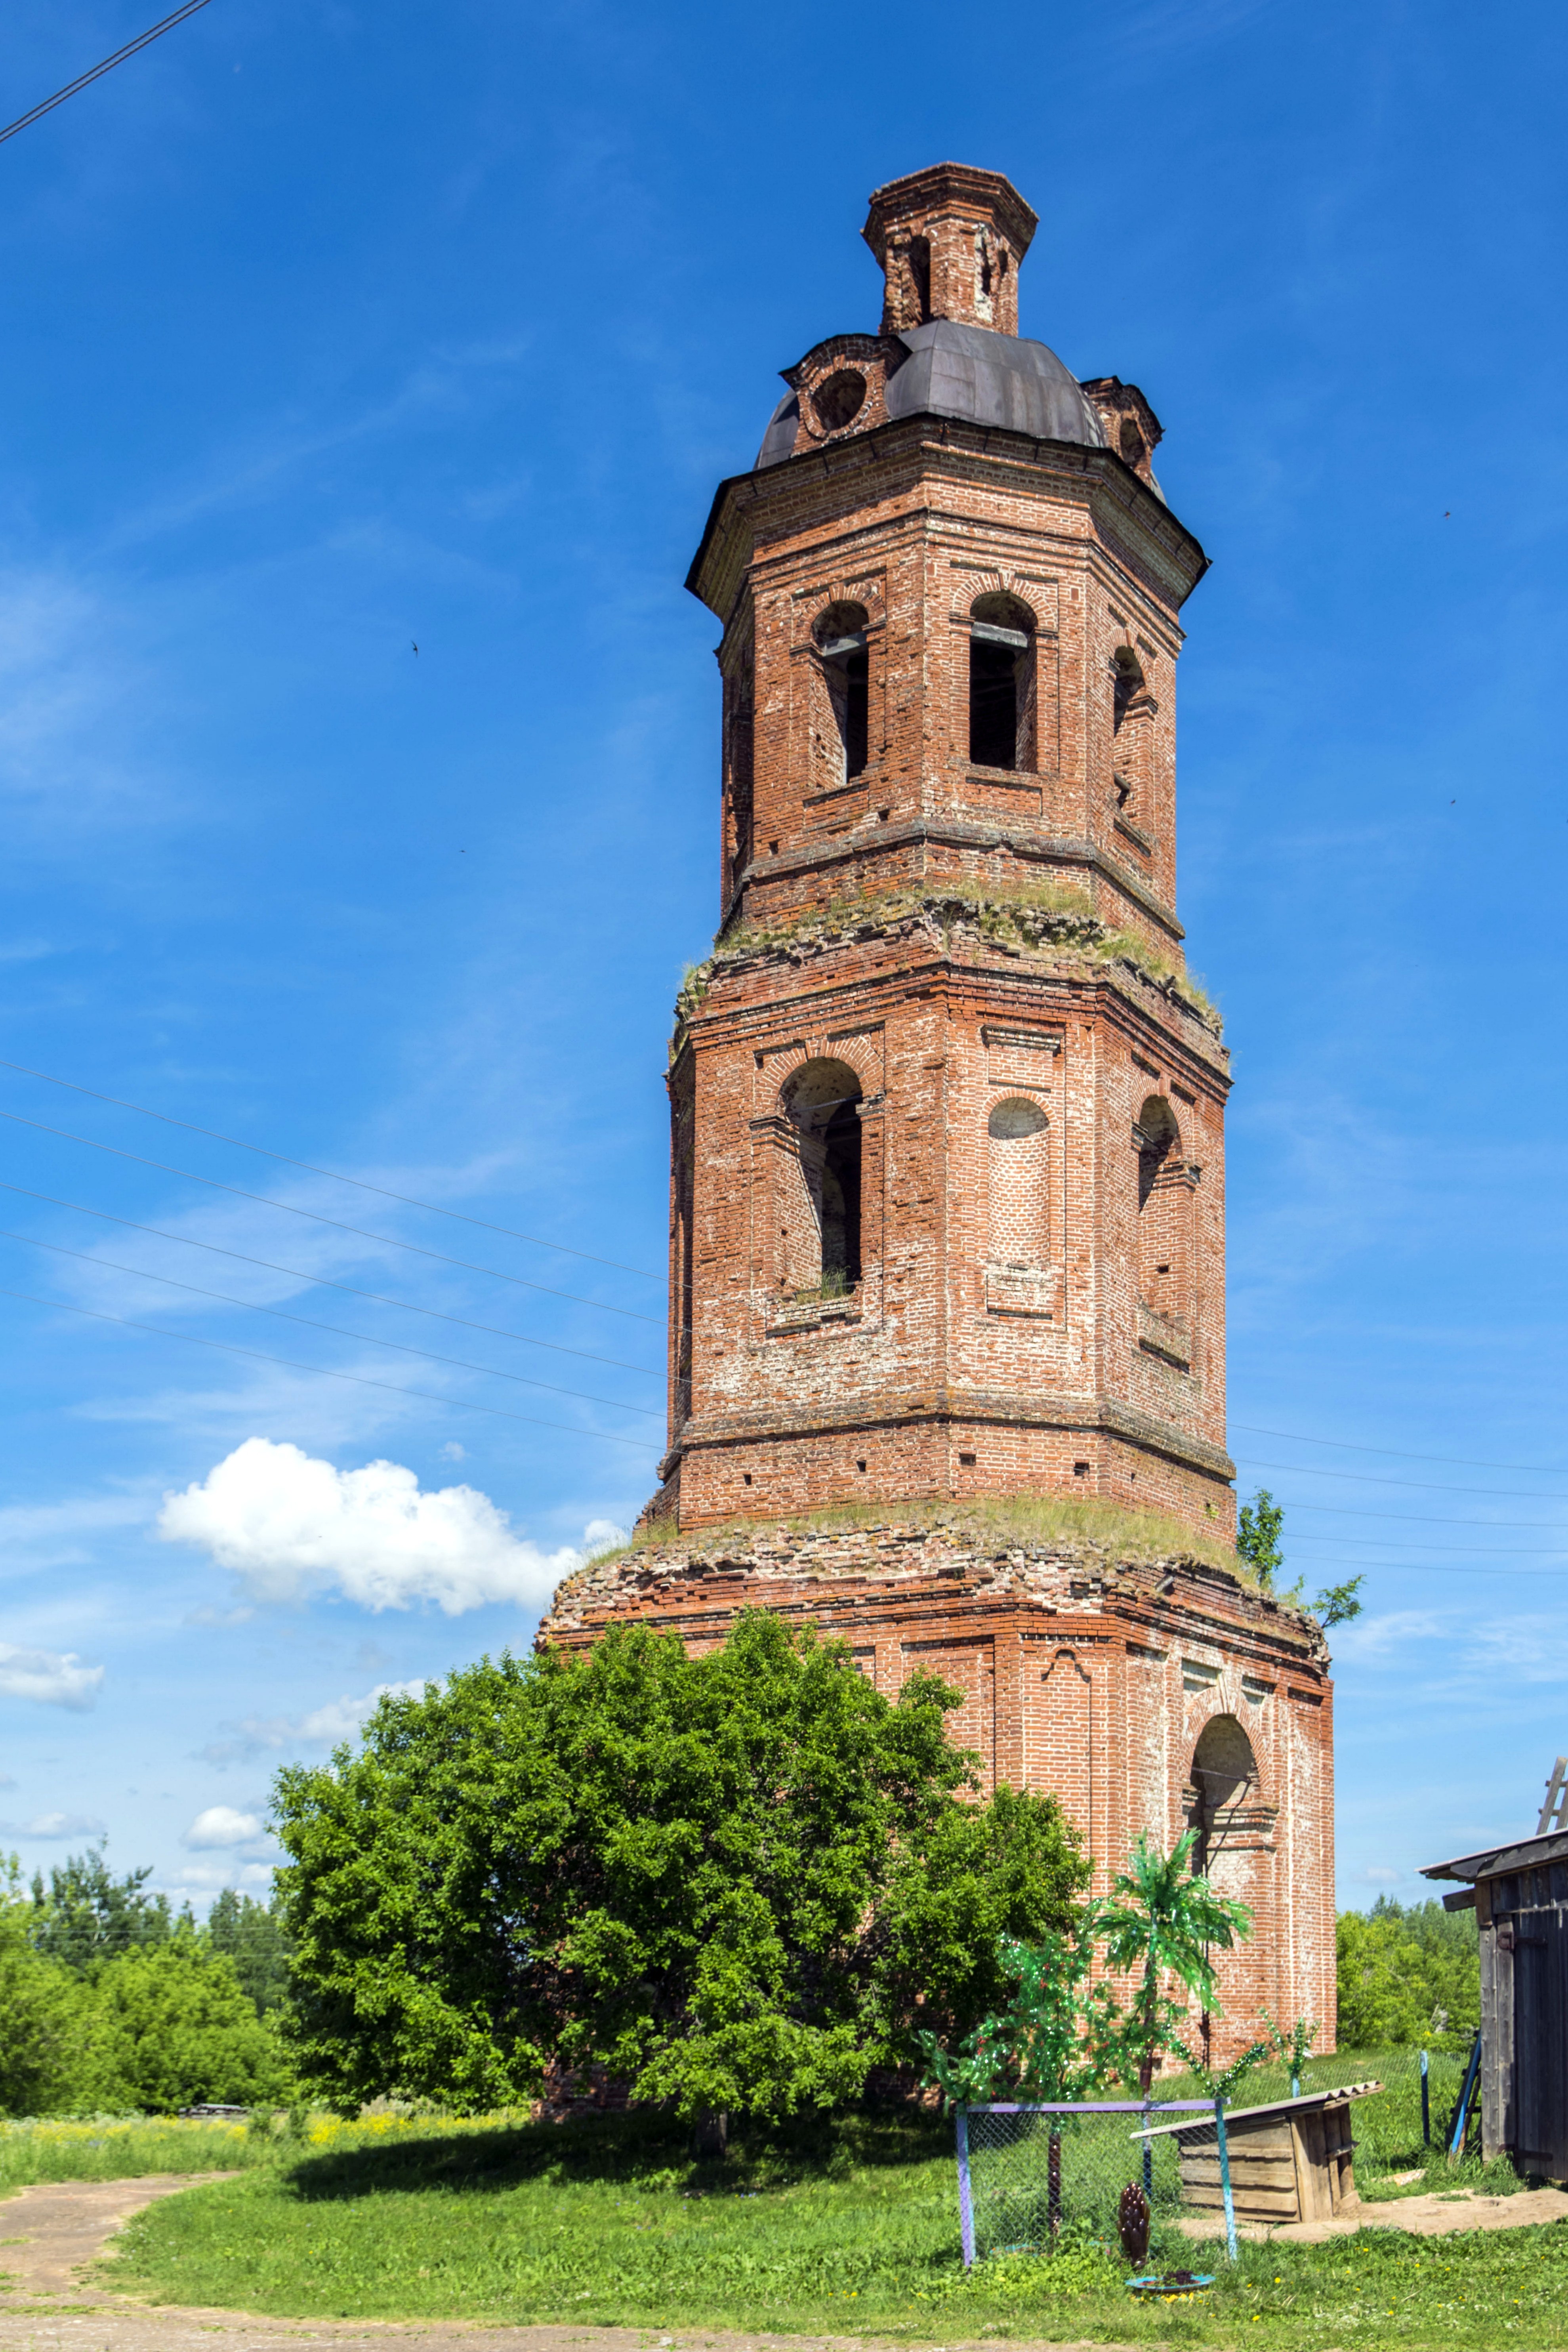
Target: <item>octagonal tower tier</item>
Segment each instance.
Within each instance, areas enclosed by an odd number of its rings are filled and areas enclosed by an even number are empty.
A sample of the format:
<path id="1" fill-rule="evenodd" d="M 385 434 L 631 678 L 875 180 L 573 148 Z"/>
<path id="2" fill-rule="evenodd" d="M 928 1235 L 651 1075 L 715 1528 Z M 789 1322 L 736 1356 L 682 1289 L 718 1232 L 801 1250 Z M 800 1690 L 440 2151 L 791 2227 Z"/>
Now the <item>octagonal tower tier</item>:
<path id="1" fill-rule="evenodd" d="M 1163 1510 L 1206 1534 L 1234 1529 L 1233 1469 L 1225 1449 L 1223 1108 L 1230 1079 L 1215 1013 L 1186 977 L 1175 896 L 1174 685 L 1182 609 L 1207 559 L 1165 502 L 1151 466 L 1161 428 L 1141 392 L 1111 376 L 1079 383 L 1047 346 L 1017 335 L 1017 276 L 1036 217 L 1000 174 L 942 164 L 877 192 L 865 234 L 887 278 L 881 330 L 828 336 L 790 369 L 754 468 L 721 484 L 688 583 L 723 625 L 721 927 L 713 954 L 683 991 L 674 1044 L 670 1430 L 656 1510 L 686 1527 L 845 1501 L 1063 1492 Z"/>

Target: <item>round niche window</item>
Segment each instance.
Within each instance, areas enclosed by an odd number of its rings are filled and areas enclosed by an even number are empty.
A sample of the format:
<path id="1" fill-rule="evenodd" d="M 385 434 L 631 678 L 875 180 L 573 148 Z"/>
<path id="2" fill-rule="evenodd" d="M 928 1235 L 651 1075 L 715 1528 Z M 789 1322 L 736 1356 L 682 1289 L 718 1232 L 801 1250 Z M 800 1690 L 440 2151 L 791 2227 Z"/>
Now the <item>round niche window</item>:
<path id="1" fill-rule="evenodd" d="M 841 430 L 851 423 L 865 404 L 867 390 L 866 379 L 858 371 L 846 368 L 836 372 L 816 389 L 812 397 L 816 415 L 824 430 L 831 433 Z"/>

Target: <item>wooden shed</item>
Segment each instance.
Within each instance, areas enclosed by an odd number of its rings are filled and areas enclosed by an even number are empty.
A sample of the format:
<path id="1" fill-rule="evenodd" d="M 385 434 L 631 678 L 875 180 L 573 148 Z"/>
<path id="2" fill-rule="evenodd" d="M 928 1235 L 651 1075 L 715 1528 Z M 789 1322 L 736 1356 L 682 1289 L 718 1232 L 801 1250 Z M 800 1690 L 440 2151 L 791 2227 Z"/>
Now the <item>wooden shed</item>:
<path id="1" fill-rule="evenodd" d="M 1562 1821 L 1564 1765 L 1561 1759 L 1542 1822 L 1549 1820 L 1557 1795 L 1558 1825 L 1510 1843 L 1429 1866 L 1423 1876 L 1463 1882 L 1462 1891 L 1445 1896 L 1445 1907 L 1455 1911 L 1475 1906 L 1479 1931 L 1482 2147 L 1486 2159 L 1508 2154 L 1521 2169 L 1568 2185 L 1568 1824 Z"/>
<path id="2" fill-rule="evenodd" d="M 1234 2215 L 1237 2223 L 1274 2225 L 1331 2219 L 1359 2205 L 1353 2175 L 1351 2102 L 1384 2087 L 1368 2081 L 1227 2112 L 1225 2118 Z M 1147 2137 L 1176 2136 L 1182 2181 L 1187 2202 L 1198 2210 L 1224 2210 L 1217 2142 L 1211 2135 L 1194 2136 L 1190 2118 L 1182 2124 L 1155 2127 Z"/>

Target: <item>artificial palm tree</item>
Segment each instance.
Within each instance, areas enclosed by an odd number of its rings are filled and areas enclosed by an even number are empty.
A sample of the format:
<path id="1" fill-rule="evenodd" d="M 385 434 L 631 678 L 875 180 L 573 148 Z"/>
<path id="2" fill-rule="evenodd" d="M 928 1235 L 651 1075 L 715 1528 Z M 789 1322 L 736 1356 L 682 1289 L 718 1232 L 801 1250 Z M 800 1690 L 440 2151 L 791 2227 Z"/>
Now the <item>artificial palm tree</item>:
<path id="1" fill-rule="evenodd" d="M 1189 1863 L 1197 1832 L 1189 1830 L 1167 1857 L 1142 1833 L 1133 1849 L 1127 1870 L 1116 1877 L 1110 1894 L 1091 1914 L 1090 1932 L 1102 1945 L 1107 1964 L 1120 1973 L 1130 1974 L 1142 1968 L 1142 1975 L 1127 2022 L 1126 2045 L 1138 2055 L 1140 2095 L 1149 2095 L 1156 2063 L 1184 2011 L 1161 1994 L 1161 1979 L 1168 1970 L 1198 1997 L 1205 2011 L 1219 2013 L 1215 1974 L 1208 1956 L 1212 1948 L 1227 1949 L 1250 1931 L 1251 1915 L 1247 1906 L 1216 1895 L 1206 1878 L 1192 1874 Z"/>

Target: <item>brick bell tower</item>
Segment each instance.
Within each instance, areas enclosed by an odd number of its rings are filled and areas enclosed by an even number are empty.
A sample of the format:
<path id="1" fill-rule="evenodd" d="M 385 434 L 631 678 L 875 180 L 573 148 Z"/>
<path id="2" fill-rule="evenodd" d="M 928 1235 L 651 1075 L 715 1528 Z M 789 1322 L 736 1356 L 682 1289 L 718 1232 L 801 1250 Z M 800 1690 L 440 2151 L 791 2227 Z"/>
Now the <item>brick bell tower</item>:
<path id="1" fill-rule="evenodd" d="M 1112 376 L 1079 383 L 1047 346 L 1018 335 L 1017 279 L 1037 218 L 1000 173 L 942 163 L 878 190 L 863 234 L 886 279 L 879 331 L 831 334 L 791 367 L 753 468 L 721 484 L 688 583 L 723 627 L 721 925 L 713 954 L 682 991 L 670 1067 L 673 1142 L 669 1446 L 653 1513 L 684 1528 L 838 1502 L 1062 1493 L 1161 1510 L 1211 1537 L 1234 1531 L 1233 1466 L 1225 1450 L 1224 1106 L 1230 1079 L 1215 1013 L 1186 978 L 1175 895 L 1174 690 L 1183 606 L 1207 559 L 1166 503 L 1152 467 L 1162 428 L 1140 390 Z"/>
<path id="2" fill-rule="evenodd" d="M 982 1781 L 1056 1795 L 1106 1888 L 1142 1830 L 1166 1846 L 1192 1828 L 1197 1864 L 1254 1912 L 1252 1939 L 1224 1959 L 1212 2051 L 1232 2055 L 1255 2037 L 1258 2010 L 1334 2031 L 1332 1688 L 1322 1631 L 1302 1609 L 1249 1583 L 1234 1554 L 1233 1468 L 1225 1452 L 1223 1111 L 1229 1076 L 1215 1014 L 1185 977 L 1175 900 L 1173 706 L 1180 612 L 1206 560 L 1164 501 L 1150 463 L 1161 429 L 1141 392 L 1111 376 L 1079 383 L 1046 346 L 1017 335 L 1016 281 L 1037 220 L 1004 177 L 944 164 L 879 190 L 864 233 L 886 278 L 881 330 L 828 337 L 792 367 L 753 469 L 721 485 L 689 583 L 723 626 L 722 920 L 713 954 L 682 991 L 669 1069 L 673 1125 L 670 1445 L 637 1539 L 565 1578 L 537 1640 L 571 1651 L 639 1621 L 705 1650 L 751 1605 L 844 1640 L 858 1669 L 890 1697 L 923 1669 L 962 1695 L 949 1726 Z M 1016 1498 L 1088 1496 L 1100 1507 L 1068 1514 Z"/>

